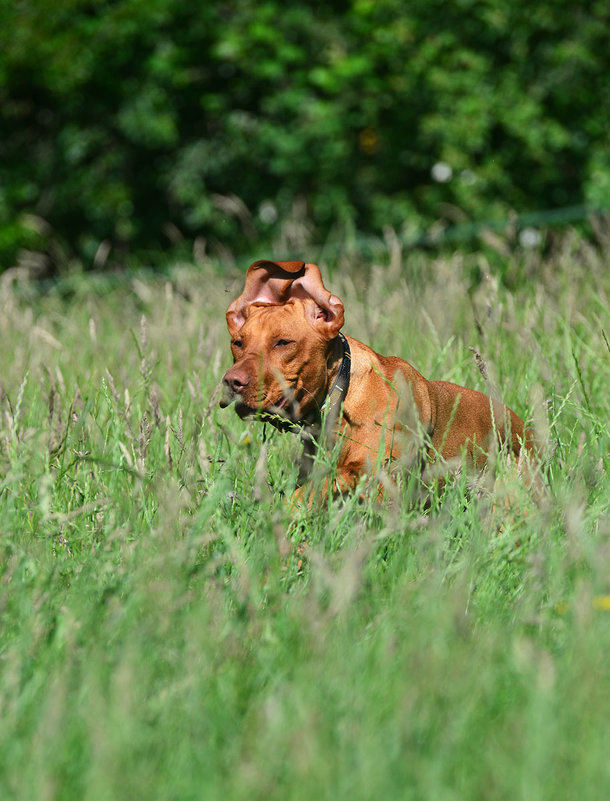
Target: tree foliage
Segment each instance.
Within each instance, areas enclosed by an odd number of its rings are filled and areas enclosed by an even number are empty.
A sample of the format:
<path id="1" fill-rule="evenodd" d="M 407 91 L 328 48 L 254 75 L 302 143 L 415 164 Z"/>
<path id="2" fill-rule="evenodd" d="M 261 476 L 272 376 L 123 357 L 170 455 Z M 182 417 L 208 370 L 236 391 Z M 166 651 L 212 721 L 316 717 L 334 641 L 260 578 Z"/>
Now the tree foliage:
<path id="1" fill-rule="evenodd" d="M 321 236 L 339 221 L 351 219 L 362 230 L 378 231 L 388 224 L 402 231 L 419 230 L 437 220 L 482 219 L 511 210 L 532 210 L 584 203 L 603 208 L 610 205 L 608 6 L 603 0 L 542 0 L 535 4 L 521 0 L 346 0 L 329 3 L 259 0 L 205 3 L 169 0 L 19 0 L 3 10 L 0 37 L 0 250 L 5 268 L 18 247 L 52 236 L 69 243 L 89 263 L 105 239 L 116 251 L 144 256 L 181 236 L 214 238 L 237 248 L 246 238 L 262 234 L 288 212 L 296 196 L 306 198 L 309 215 Z"/>

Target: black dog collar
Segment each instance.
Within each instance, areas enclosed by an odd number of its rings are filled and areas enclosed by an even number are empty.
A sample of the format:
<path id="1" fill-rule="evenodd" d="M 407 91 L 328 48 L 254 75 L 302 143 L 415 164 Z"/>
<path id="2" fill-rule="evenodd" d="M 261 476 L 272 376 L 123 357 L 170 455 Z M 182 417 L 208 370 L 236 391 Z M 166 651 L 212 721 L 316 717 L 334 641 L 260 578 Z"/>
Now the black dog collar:
<path id="1" fill-rule="evenodd" d="M 338 336 L 341 342 L 343 349 L 343 354 L 341 363 L 337 377 L 322 406 L 321 411 L 331 411 L 341 403 L 345 398 L 349 388 L 351 368 L 351 351 L 346 337 L 340 332 Z"/>

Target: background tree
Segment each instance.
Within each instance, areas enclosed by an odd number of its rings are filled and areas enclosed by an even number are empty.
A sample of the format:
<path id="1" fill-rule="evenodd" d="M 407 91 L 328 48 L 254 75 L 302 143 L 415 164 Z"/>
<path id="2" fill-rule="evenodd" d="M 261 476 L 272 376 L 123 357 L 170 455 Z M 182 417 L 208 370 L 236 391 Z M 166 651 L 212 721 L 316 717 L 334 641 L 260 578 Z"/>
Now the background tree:
<path id="1" fill-rule="evenodd" d="M 11 264 L 19 247 L 61 242 L 91 265 L 104 241 L 124 260 L 130 254 L 141 261 L 183 237 L 205 236 L 239 249 L 287 215 L 296 197 L 303 197 L 320 239 L 338 222 L 349 220 L 363 231 L 378 232 L 387 224 L 408 235 L 427 229 L 434 221 L 485 220 L 513 209 L 528 211 L 585 203 L 597 208 L 610 207 L 608 5 L 600 1 L 544 0 L 534 5 L 523 0 L 413 0 L 407 5 L 396 0 L 315 3 L 238 0 L 214 3 L 167 0 L 23 0 L 3 9 L 0 39 L 0 250 L 3 269 Z"/>

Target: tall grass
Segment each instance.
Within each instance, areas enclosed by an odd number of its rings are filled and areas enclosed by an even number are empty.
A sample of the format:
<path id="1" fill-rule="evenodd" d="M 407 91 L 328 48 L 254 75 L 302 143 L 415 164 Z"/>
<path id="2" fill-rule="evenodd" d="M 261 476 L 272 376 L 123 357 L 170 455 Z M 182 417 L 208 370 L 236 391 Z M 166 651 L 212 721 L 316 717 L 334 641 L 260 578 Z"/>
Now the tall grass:
<path id="1" fill-rule="evenodd" d="M 610 714 L 610 523 L 609 436 L 610 337 L 608 244 L 596 248 L 570 236 L 546 259 L 508 251 L 490 263 L 483 254 L 434 259 L 404 255 L 394 246 L 373 266 L 356 265 L 357 254 L 345 253 L 325 271 L 330 288 L 346 303 L 346 331 L 386 354 L 402 355 L 427 375 L 498 393 L 516 412 L 533 419 L 546 450 L 551 499 L 539 508 L 500 464 L 498 485 L 472 493 L 468 475 L 459 476 L 426 512 L 415 480 L 405 475 L 383 503 L 348 496 L 320 508 L 293 510 L 289 502 L 298 470 L 299 445 L 291 435 L 279 435 L 217 408 L 213 391 L 230 360 L 223 311 L 242 286 L 243 272 L 224 277 L 210 266 L 176 268 L 171 279 L 97 292 L 75 281 L 70 297 L 30 295 L 28 285 L 2 284 L 0 395 L 0 797 L 24 799 L 422 799 L 598 799 L 610 795 L 607 731 Z M 470 348 L 485 360 L 484 377 Z"/>

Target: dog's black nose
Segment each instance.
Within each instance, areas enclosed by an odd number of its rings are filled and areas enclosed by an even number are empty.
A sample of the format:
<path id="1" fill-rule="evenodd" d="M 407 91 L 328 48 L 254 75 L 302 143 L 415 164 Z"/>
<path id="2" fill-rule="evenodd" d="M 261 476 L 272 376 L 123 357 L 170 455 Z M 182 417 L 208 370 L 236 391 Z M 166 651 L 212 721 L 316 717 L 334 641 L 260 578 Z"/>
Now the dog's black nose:
<path id="1" fill-rule="evenodd" d="M 247 387 L 250 382 L 250 376 L 243 370 L 233 367 L 228 370 L 225 374 L 223 381 L 234 393 L 239 394 Z"/>

